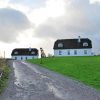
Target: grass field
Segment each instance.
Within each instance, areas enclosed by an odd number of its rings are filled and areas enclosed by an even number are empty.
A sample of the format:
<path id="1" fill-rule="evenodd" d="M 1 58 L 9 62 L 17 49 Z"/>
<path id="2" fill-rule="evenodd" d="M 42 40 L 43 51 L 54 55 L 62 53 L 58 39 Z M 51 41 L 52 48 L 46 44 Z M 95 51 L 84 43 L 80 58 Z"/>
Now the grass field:
<path id="1" fill-rule="evenodd" d="M 41 61 L 41 59 L 33 60 L 28 60 L 29 62 L 42 65 L 44 67 L 57 72 L 62 74 L 73 78 L 83 82 L 84 83 L 88 85 L 90 85 L 98 89 L 100 89 L 100 58 L 99 56 L 95 56 L 93 57 L 61 57 L 47 58 L 43 58 L 42 60 L 42 64 L 40 63 Z"/>
<path id="2" fill-rule="evenodd" d="M 3 90 L 4 90 L 7 85 L 9 75 L 10 71 L 10 70 L 6 63 L 6 60 L 2 59 L 0 59 L 0 70 L 2 73 L 2 77 L 0 77 L 0 94 L 1 94 Z"/>

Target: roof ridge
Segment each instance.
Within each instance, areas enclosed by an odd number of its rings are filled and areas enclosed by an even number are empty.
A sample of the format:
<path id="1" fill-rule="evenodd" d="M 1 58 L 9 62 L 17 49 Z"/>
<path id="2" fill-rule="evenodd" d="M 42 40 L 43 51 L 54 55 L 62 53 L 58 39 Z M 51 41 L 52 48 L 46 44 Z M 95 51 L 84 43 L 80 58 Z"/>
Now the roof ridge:
<path id="1" fill-rule="evenodd" d="M 56 39 L 59 40 L 77 40 L 79 38 L 74 38 L 72 39 Z M 80 38 L 83 39 L 88 39 L 91 40 L 89 38 Z"/>

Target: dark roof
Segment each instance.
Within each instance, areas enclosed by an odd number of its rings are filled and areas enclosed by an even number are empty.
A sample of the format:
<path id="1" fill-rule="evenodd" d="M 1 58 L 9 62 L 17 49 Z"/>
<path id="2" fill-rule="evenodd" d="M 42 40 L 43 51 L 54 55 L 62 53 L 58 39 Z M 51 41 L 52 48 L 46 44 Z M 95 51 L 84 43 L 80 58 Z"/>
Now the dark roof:
<path id="1" fill-rule="evenodd" d="M 92 43 L 90 39 L 86 38 L 81 38 L 80 42 L 78 42 L 78 39 L 63 39 L 55 41 L 53 49 L 81 49 L 88 48 L 92 48 Z M 60 43 L 63 44 L 63 47 L 58 47 L 59 42 Z M 88 46 L 83 46 L 83 43 L 88 43 Z"/>
<path id="2" fill-rule="evenodd" d="M 17 48 L 13 50 L 11 54 L 12 56 L 23 55 L 30 55 L 31 56 L 38 55 L 38 50 L 35 48 Z"/>

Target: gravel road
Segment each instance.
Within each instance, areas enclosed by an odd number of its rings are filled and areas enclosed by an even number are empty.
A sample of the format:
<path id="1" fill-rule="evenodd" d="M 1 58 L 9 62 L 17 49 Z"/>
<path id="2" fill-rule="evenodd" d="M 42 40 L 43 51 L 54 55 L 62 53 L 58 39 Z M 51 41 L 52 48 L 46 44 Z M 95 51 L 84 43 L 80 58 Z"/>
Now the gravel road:
<path id="1" fill-rule="evenodd" d="M 2 95 L 1 94 L 0 100 L 100 100 L 100 91 L 98 91 L 83 84 L 79 82 L 68 78 L 56 73 L 43 68 L 38 66 L 39 65 L 33 65 L 29 63 L 22 61 L 13 61 L 11 65 L 10 63 L 12 70 L 12 72 L 10 76 L 9 83 L 7 88 Z"/>

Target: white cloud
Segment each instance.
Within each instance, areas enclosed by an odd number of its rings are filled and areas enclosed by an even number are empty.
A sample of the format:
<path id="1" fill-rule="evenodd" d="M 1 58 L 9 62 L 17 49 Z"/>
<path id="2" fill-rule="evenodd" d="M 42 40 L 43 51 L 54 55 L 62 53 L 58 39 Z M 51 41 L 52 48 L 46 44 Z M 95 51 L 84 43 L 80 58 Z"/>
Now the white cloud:
<path id="1" fill-rule="evenodd" d="M 10 3 L 15 4 L 19 4 L 31 7 L 32 8 L 39 8 L 45 5 L 45 1 L 47 0 L 10 0 Z"/>
<path id="2" fill-rule="evenodd" d="M 0 0 L 0 8 L 4 8 L 8 6 L 8 4 L 9 0 Z"/>
<path id="3" fill-rule="evenodd" d="M 37 26 L 44 22 L 50 17 L 54 18 L 59 16 L 63 16 L 65 12 L 64 5 L 65 5 L 63 0 L 47 0 L 45 4 L 47 4 L 43 7 L 41 7 L 37 9 L 33 9 L 29 15 L 32 22 L 34 22 L 36 26 Z"/>
<path id="4" fill-rule="evenodd" d="M 30 23 L 27 18 L 22 12 L 9 8 L 1 8 L 0 11 L 0 41 L 9 42 L 16 41 L 16 37 L 20 34 L 18 33 L 30 27 Z"/>
<path id="5" fill-rule="evenodd" d="M 48 16 L 49 17 L 56 17 L 64 15 L 65 11 L 64 7 L 65 5 L 64 1 L 62 0 L 49 0 L 46 2 L 46 6 L 45 10 L 46 8 L 46 13 Z"/>
<path id="6" fill-rule="evenodd" d="M 100 0 L 90 0 L 91 3 L 96 3 L 100 2 Z"/>
<path id="7" fill-rule="evenodd" d="M 9 7 L 17 10 L 22 12 L 27 15 L 28 15 L 28 14 L 30 10 L 30 8 L 29 7 L 22 4 L 11 4 L 10 2 Z"/>

